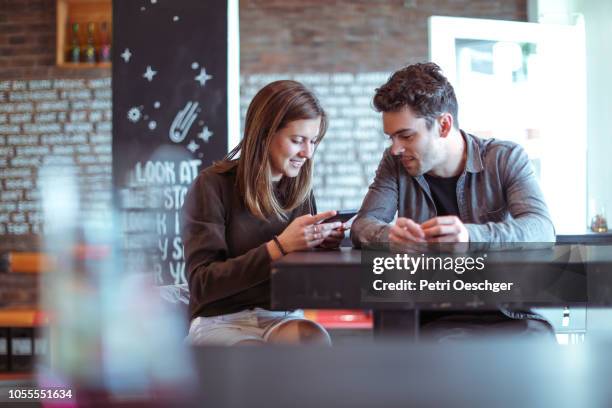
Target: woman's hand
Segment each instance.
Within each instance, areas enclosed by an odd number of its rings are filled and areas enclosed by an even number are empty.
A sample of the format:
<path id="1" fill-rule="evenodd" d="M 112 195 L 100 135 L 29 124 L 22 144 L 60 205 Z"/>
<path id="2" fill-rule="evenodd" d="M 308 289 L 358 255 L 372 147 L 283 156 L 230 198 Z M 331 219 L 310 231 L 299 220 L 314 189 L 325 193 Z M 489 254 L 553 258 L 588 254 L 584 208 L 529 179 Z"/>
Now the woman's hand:
<path id="1" fill-rule="evenodd" d="M 342 223 L 338 222 L 317 224 L 320 222 L 335 215 L 336 211 L 333 210 L 314 215 L 307 214 L 294 219 L 278 237 L 278 239 L 286 253 L 312 248 L 321 245 L 332 233 L 336 229 L 342 227 Z"/>
<path id="2" fill-rule="evenodd" d="M 345 232 L 348 228 L 347 229 L 343 223 L 339 228 L 333 229 L 320 245 L 321 248 L 330 249 L 334 249 L 339 247 L 341 243 L 345 236 Z M 320 224 L 323 225 L 325 224 Z"/>

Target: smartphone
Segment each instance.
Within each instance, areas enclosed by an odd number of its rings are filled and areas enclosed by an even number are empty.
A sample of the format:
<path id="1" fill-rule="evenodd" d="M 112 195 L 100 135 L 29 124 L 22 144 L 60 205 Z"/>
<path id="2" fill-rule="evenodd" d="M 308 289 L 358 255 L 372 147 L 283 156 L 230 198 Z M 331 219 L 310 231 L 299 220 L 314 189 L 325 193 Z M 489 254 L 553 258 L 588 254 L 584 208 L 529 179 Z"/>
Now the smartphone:
<path id="1" fill-rule="evenodd" d="M 333 216 L 322 221 L 320 222 L 323 223 L 340 222 L 345 223 L 355 216 L 358 212 L 358 210 L 354 209 L 350 209 L 352 210 L 341 210 L 337 211 L 337 214 Z"/>

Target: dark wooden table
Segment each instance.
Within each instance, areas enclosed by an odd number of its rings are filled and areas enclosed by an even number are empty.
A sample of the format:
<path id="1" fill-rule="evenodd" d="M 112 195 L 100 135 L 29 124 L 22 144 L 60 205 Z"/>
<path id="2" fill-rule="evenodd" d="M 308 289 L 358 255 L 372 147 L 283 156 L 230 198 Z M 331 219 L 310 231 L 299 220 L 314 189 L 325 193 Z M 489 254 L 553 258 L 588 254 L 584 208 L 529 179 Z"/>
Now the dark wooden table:
<path id="1" fill-rule="evenodd" d="M 273 263 L 271 281 L 271 308 L 282 310 L 302 308 L 323 309 L 366 309 L 374 311 L 374 329 L 376 334 L 387 333 L 397 334 L 401 333 L 418 334 L 419 320 L 419 310 L 428 309 L 440 310 L 440 303 L 433 304 L 408 302 L 365 302 L 362 297 L 361 251 L 349 248 L 342 248 L 334 251 L 316 251 L 292 253 Z M 550 248 L 540 249 L 524 249 L 519 246 L 512 250 L 488 252 L 488 270 L 495 270 L 501 268 L 534 268 L 547 266 L 559 262 L 581 271 L 587 275 L 588 287 L 588 304 L 596 306 L 612 306 L 612 245 L 576 245 L 558 244 Z M 474 304 L 444 304 L 449 310 L 482 309 L 495 309 L 497 305 L 478 303 Z M 567 303 L 549 303 L 545 306 L 556 307 L 567 306 Z M 544 306 L 540 303 L 529 305 L 523 303 L 521 307 L 532 306 Z"/>
<path id="2" fill-rule="evenodd" d="M 588 231 L 584 233 L 566 234 L 560 234 L 556 236 L 557 243 L 564 244 L 575 244 L 598 245 L 612 245 L 612 231 L 601 233 L 597 233 Z"/>

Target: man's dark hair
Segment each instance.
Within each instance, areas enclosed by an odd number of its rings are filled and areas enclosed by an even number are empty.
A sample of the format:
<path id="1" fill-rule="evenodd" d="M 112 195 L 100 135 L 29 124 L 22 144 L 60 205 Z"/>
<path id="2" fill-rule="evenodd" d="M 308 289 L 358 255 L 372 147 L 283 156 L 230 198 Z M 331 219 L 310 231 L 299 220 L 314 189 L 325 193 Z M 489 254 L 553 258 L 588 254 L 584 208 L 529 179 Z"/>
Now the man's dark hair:
<path id="1" fill-rule="evenodd" d="M 458 106 L 454 90 L 452 86 L 441 72 L 440 68 L 436 63 L 429 62 L 410 65 L 395 72 L 384 85 L 377 89 L 373 101 L 375 109 L 379 112 L 396 112 L 409 105 L 414 114 L 425 119 L 428 130 L 432 127 L 435 119 L 442 113 L 447 112 L 453 116 L 454 127 L 458 128 L 458 120 L 457 116 Z"/>

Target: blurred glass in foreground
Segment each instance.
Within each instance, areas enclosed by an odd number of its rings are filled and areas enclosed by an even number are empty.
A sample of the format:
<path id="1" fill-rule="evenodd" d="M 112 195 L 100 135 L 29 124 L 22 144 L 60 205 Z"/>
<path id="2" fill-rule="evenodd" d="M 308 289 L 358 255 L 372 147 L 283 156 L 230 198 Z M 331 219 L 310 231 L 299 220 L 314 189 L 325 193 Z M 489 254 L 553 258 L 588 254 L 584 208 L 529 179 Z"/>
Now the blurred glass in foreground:
<path id="1" fill-rule="evenodd" d="M 119 250 L 120 236 L 115 228 L 112 217 L 87 214 L 80 210 L 77 176 L 74 172 L 50 167 L 40 169 L 40 180 L 44 217 L 44 250 L 58 258 L 56 270 L 44 275 L 41 286 L 44 305 L 50 316 L 50 365 L 41 372 L 40 387 L 52 385 L 72 389 L 76 404 L 107 406 L 119 401 L 146 402 L 151 407 L 153 398 L 159 404 L 183 394 L 193 378 L 188 350 L 183 345 L 185 318 L 166 306 L 154 284 L 153 274 L 135 274 L 123 267 Z"/>

